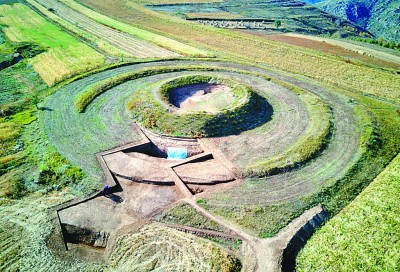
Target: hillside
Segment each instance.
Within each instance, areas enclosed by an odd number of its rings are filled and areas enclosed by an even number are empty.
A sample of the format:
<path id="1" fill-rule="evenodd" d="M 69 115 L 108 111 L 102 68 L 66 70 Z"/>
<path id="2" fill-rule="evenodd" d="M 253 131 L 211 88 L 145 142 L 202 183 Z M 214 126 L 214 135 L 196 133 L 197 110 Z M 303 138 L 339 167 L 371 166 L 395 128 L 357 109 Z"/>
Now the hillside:
<path id="1" fill-rule="evenodd" d="M 400 40 L 400 0 L 327 0 L 317 4 L 318 7 L 327 12 L 349 20 L 350 21 L 355 23 L 369 31 L 377 37 L 383 38 L 387 40 L 399 42 Z"/>
<path id="2" fill-rule="evenodd" d="M 220 28 L 243 29 L 256 31 L 259 33 L 268 33 L 277 31 L 274 21 L 278 19 L 282 23 L 278 31 L 304 33 L 316 35 L 323 34 L 327 34 L 344 37 L 349 36 L 368 36 L 368 34 L 363 32 L 361 28 L 346 20 L 341 20 L 334 16 L 324 12 L 312 5 L 307 4 L 302 1 L 292 0 L 283 0 L 279 1 L 271 0 L 264 1 L 256 0 L 241 1 L 229 0 L 219 2 L 215 1 L 203 3 L 155 4 L 146 5 L 147 7 L 155 11 L 167 13 L 177 16 L 182 16 L 187 19 L 193 20 L 206 25 L 216 26 Z M 316 1 L 310 1 L 309 3 L 316 3 Z"/>

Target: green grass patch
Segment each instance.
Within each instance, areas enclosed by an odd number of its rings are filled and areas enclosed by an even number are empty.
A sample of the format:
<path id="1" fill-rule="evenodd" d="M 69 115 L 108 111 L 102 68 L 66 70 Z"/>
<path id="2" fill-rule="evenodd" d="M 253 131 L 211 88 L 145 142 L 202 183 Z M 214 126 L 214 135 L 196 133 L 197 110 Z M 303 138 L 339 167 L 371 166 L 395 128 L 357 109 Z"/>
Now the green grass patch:
<path id="1" fill-rule="evenodd" d="M 86 31 L 81 27 L 79 27 L 60 18 L 59 16 L 45 8 L 43 6 L 32 0 L 27 0 L 28 3 L 38 10 L 43 14 L 55 24 L 60 26 L 70 32 L 71 32 L 87 43 L 91 44 L 93 46 L 97 49 L 101 51 L 114 56 L 118 56 L 127 55 L 127 53 L 117 48 L 104 40 L 99 38 L 92 34 Z"/>
<path id="2" fill-rule="evenodd" d="M 216 231 L 224 232 L 226 230 L 214 221 L 211 220 L 198 213 L 193 207 L 186 203 L 179 205 L 164 211 L 162 214 L 157 217 L 157 221 L 164 223 L 182 225 L 197 228 Z"/>
<path id="3" fill-rule="evenodd" d="M 300 253 L 297 259 L 296 271 L 396 271 L 400 269 L 399 263 L 400 255 L 399 250 L 400 245 L 398 231 L 400 227 L 399 218 L 400 211 L 398 203 L 400 188 L 400 155 L 398 155 L 384 171 L 351 203 L 346 207 L 315 234 Z"/>
<path id="4" fill-rule="evenodd" d="M 88 46 L 83 44 L 73 37 L 65 33 L 58 27 L 47 21 L 28 7 L 20 3 L 10 5 L 0 5 L 0 11 L 2 15 L 0 19 L 0 24 L 5 26 L 3 30 L 7 39 L 13 42 L 27 42 L 37 44 L 48 50 L 44 53 L 40 54 L 29 60 L 30 63 L 46 83 L 50 86 L 71 76 L 77 74 L 96 68 L 104 63 L 104 57 Z"/>
<path id="5" fill-rule="evenodd" d="M 30 64 L 28 64 L 26 60 L 20 62 L 0 71 L 0 117 L 12 115 L 18 112 L 29 109 L 35 102 L 33 98 L 42 97 L 42 93 L 45 89 L 46 85 Z"/>

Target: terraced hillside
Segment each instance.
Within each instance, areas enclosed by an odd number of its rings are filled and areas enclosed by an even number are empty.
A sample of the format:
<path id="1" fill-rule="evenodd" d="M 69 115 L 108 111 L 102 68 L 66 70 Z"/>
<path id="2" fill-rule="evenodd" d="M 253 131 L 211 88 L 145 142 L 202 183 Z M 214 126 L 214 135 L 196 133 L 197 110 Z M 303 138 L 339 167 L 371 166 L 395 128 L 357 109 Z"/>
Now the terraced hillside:
<path id="1" fill-rule="evenodd" d="M 227 28 L 246 29 L 260 31 L 276 31 L 277 28 L 273 22 L 278 19 L 282 23 L 279 27 L 286 31 L 315 34 L 321 34 L 326 33 L 339 35 L 357 35 L 356 33 L 362 32 L 356 26 L 345 20 L 339 20 L 335 17 L 322 12 L 319 9 L 300 1 L 259 1 L 255 0 L 249 1 L 236 1 L 224 0 L 226 1 L 206 3 L 146 5 L 151 9 L 156 11 L 174 13 L 187 18 L 201 23 L 218 27 Z"/>
<path id="2" fill-rule="evenodd" d="M 400 31 L 398 27 L 400 20 L 398 12 L 400 5 L 399 1 L 393 0 L 367 1 L 356 1 L 348 0 L 344 1 L 326 0 L 317 4 L 318 7 L 325 11 L 353 22 L 368 30 L 376 36 L 388 40 L 393 41 L 398 43 L 400 40 Z"/>

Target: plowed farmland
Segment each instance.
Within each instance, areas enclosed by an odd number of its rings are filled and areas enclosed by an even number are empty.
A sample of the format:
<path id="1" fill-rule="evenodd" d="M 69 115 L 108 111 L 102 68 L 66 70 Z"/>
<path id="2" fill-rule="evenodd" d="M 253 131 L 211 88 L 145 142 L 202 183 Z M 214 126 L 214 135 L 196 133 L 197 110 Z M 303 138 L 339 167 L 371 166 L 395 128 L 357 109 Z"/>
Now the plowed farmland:
<path id="1" fill-rule="evenodd" d="M 120 49 L 130 55 L 141 58 L 158 57 L 170 57 L 179 56 L 178 54 L 150 43 L 142 40 L 99 23 L 72 9 L 58 1 L 37 0 L 37 2 L 44 6 L 46 8 L 55 10 L 55 12 L 59 17 L 68 22 L 74 24 L 88 32 L 104 40 Z"/>

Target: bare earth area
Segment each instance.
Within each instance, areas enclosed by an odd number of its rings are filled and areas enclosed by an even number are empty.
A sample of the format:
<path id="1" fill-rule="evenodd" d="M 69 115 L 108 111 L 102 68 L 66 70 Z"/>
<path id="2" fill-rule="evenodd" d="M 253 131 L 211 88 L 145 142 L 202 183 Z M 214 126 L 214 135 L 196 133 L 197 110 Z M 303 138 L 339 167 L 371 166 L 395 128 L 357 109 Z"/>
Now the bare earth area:
<path id="1" fill-rule="evenodd" d="M 230 92 L 231 88 L 225 85 L 221 84 L 215 84 L 201 83 L 199 84 L 195 84 L 179 87 L 171 91 L 169 95 L 171 104 L 178 108 L 177 111 L 179 113 L 203 111 L 211 113 L 215 113 L 228 106 L 234 101 L 234 95 Z"/>

